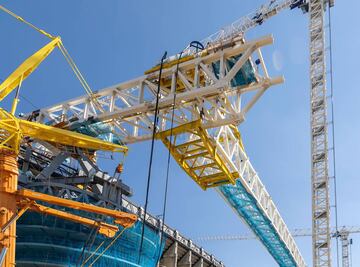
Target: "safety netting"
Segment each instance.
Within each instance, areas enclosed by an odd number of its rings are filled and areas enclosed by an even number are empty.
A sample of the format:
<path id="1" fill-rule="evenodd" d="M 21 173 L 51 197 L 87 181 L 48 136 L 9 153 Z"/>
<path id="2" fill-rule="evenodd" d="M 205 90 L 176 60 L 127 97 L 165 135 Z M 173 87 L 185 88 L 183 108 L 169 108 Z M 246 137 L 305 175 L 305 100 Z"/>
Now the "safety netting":
<path id="1" fill-rule="evenodd" d="M 126 229 L 116 241 L 101 255 L 108 245 L 112 242 L 113 238 L 108 238 L 96 233 L 92 229 L 80 224 L 64 220 L 56 217 L 44 215 L 32 212 L 28 212 L 18 220 L 17 232 L 16 257 L 17 266 L 97 266 L 101 267 L 118 266 L 124 267 L 137 266 L 156 266 L 158 260 L 162 254 L 165 242 L 165 237 L 160 245 L 160 235 L 159 231 L 145 225 L 144 230 L 144 236 L 141 254 L 140 251 L 141 233 L 143 224 L 139 221 L 131 228 Z M 96 250 L 100 245 L 100 250 Z"/>

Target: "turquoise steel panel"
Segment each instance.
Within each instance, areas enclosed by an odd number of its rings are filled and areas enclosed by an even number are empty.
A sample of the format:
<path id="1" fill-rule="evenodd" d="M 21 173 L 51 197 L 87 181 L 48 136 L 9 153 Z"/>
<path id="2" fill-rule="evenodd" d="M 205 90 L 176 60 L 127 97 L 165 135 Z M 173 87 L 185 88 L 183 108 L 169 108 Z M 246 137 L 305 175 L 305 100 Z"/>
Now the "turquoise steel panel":
<path id="1" fill-rule="evenodd" d="M 287 248 L 285 244 L 278 235 L 276 230 L 270 221 L 257 205 L 255 200 L 251 194 L 249 194 L 238 179 L 235 185 L 226 185 L 218 187 L 220 192 L 233 209 L 237 212 L 239 216 L 243 218 L 263 244 L 278 264 L 282 267 L 296 267 L 295 261 L 289 250 Z"/>

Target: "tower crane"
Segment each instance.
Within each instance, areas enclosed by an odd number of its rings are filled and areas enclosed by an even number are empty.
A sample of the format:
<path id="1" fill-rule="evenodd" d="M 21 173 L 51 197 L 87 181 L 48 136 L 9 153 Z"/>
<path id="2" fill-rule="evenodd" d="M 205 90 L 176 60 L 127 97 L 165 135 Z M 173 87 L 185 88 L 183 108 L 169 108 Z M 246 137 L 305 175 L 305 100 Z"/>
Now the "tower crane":
<path id="1" fill-rule="evenodd" d="M 60 125 L 65 129 L 81 132 L 90 125 L 113 122 L 114 129 L 126 144 L 147 140 L 151 138 L 154 125 L 151 120 L 155 115 L 155 102 L 158 97 L 158 115 L 160 123 L 156 135 L 167 147 L 176 161 L 193 180 L 203 189 L 214 187 L 231 207 L 245 222 L 261 241 L 280 266 L 305 266 L 305 263 L 289 231 L 246 154 L 237 126 L 243 122 L 247 113 L 268 88 L 283 81 L 282 77 L 270 78 L 260 48 L 273 42 L 270 36 L 251 41 L 245 41 L 244 33 L 284 10 L 299 7 L 305 12 L 309 12 L 310 22 L 311 134 L 312 167 L 313 266 L 331 266 L 330 251 L 330 235 L 327 128 L 324 32 L 324 12 L 326 5 L 333 6 L 333 0 L 285 1 L 272 0 L 268 5 L 264 5 L 254 13 L 241 19 L 202 41 L 203 49 L 187 47 L 182 54 L 168 58 L 164 65 L 163 76 L 158 80 L 160 66 L 156 66 L 148 71 L 141 77 L 98 91 L 93 97 L 83 96 L 35 111 L 27 115 L 29 119 L 52 125 Z M 175 128 L 170 131 L 171 113 L 173 104 L 175 108 L 174 120 Z M 160 83 L 160 95 L 155 90 Z M 101 107 L 94 104 L 94 97 Z M 242 95 L 248 95 L 250 99 L 244 99 Z"/>
<path id="2" fill-rule="evenodd" d="M 335 228 L 331 228 L 331 238 L 340 238 L 341 242 L 342 252 L 342 267 L 350 267 L 350 262 L 349 247 L 352 243 L 352 239 L 348 239 L 350 234 L 360 234 L 360 227 L 352 226 L 342 226 L 337 229 Z M 246 240 L 252 240 L 257 238 L 253 235 L 225 235 L 227 236 L 221 235 L 223 236 L 207 236 L 198 238 L 195 240 L 202 241 L 224 241 L 231 240 L 235 241 Z M 312 237 L 312 229 L 307 229 L 295 229 L 291 231 L 293 237 Z"/>
<path id="3" fill-rule="evenodd" d="M 114 129 L 125 144 L 133 143 L 151 139 L 154 126 L 152 122 L 155 115 L 155 104 L 158 97 L 158 116 L 160 123 L 158 127 L 156 137 L 164 143 L 176 161 L 193 180 L 203 189 L 214 187 L 230 206 L 256 234 L 273 257 L 280 266 L 305 266 L 305 262 L 278 210 L 251 163 L 245 151 L 237 126 L 243 122 L 247 113 L 269 87 L 284 82 L 282 77 L 270 77 L 261 51 L 262 47 L 272 44 L 273 38 L 269 36 L 246 42 L 242 35 L 235 35 L 232 39 L 206 46 L 202 51 L 184 52 L 184 57 L 175 56 L 175 59 L 170 58 L 165 62 L 160 81 L 159 76 L 160 66 L 155 66 L 140 77 L 96 92 L 95 96 L 103 108 L 99 109 L 87 95 L 32 112 L 28 117 L 41 123 L 60 125 L 65 129 L 81 131 L 90 125 L 114 122 Z M 170 129 L 171 115 L 175 97 L 174 129 Z M 160 95 L 155 91 L 160 82 Z"/>

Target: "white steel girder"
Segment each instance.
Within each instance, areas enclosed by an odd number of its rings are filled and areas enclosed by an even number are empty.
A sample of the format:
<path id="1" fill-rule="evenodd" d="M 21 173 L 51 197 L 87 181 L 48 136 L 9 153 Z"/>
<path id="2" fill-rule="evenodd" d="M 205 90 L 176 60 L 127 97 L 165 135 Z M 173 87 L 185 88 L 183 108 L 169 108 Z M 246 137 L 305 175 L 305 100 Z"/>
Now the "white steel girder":
<path id="1" fill-rule="evenodd" d="M 270 35 L 256 40 L 247 42 L 238 40 L 230 46 L 211 51 L 179 64 L 178 80 L 176 82 L 176 64 L 163 70 L 159 103 L 159 127 L 158 132 L 168 130 L 170 126 L 173 99 L 176 92 L 174 127 L 201 119 L 203 127 L 216 142 L 217 153 L 221 154 L 230 169 L 240 174 L 240 182 L 247 193 L 254 200 L 254 204 L 262 217 L 268 219 L 273 237 L 280 241 L 279 246 L 290 255 L 289 265 L 281 266 L 305 266 L 304 261 L 291 235 L 272 200 L 250 162 L 243 149 L 240 149 L 238 139 L 232 134 L 230 125 L 237 125 L 244 121 L 246 114 L 269 87 L 284 82 L 282 77 L 273 78 L 269 77 L 260 47 L 271 44 L 273 40 Z M 74 120 L 78 123 L 92 119 L 97 122 L 111 122 L 114 132 L 119 135 L 124 143 L 132 143 L 150 139 L 152 135 L 154 113 L 158 80 L 158 70 L 130 81 L 101 90 L 94 94 L 102 107 L 99 109 L 88 96 L 79 97 L 47 108 L 41 109 L 35 117 L 37 121 L 44 123 L 61 124 L 68 128 Z M 245 64 L 250 64 L 254 72 L 255 80 L 247 84 L 234 86 L 233 82 L 236 76 Z M 238 55 L 237 61 L 231 66 L 226 62 L 231 59 Z M 271 252 L 271 248 L 265 245 L 277 262 L 281 255 L 277 255 Z M 257 66 L 253 63 L 254 56 L 259 60 Z M 217 73 L 213 64 L 218 64 L 219 68 Z M 226 133 L 226 138 L 220 136 Z M 250 205 L 248 211 L 252 213 Z M 244 220 L 248 225 L 250 221 Z M 265 239 L 259 238 L 263 243 Z M 34 119 L 34 113 L 30 116 Z"/>
<path id="2" fill-rule="evenodd" d="M 256 40 L 244 43 L 240 42 L 232 46 L 219 51 L 210 53 L 179 64 L 177 86 L 175 82 L 176 65 L 163 70 L 159 106 L 159 127 L 158 132 L 170 129 L 171 114 L 174 94 L 176 88 L 176 98 L 174 122 L 174 127 L 202 118 L 205 129 L 230 124 L 239 124 L 244 121 L 245 115 L 261 96 L 269 87 L 283 82 L 283 77 L 269 78 L 259 47 L 272 44 L 273 40 L 272 36 L 267 36 Z M 98 109 L 97 105 L 93 105 L 91 100 L 88 96 L 84 96 L 60 103 L 50 107 L 41 109 L 37 121 L 44 123 L 56 124 L 65 122 L 70 124 L 71 121 L 81 122 L 91 119 L 96 121 L 111 122 L 117 135 L 127 144 L 150 139 L 152 135 L 153 120 L 156 98 L 156 92 L 158 80 L 158 71 L 143 76 L 99 91 L 94 93 L 102 108 Z M 254 75 L 256 80 L 252 83 L 240 86 L 231 86 L 232 80 L 244 64 L 250 64 L 255 71 Z M 233 67 L 226 63 L 229 58 L 242 55 Z M 255 67 L 252 59 L 255 55 L 262 63 Z M 219 74 L 215 72 L 212 64 L 219 64 Z M 246 99 L 242 99 L 242 95 L 246 95 Z M 220 118 L 219 113 L 225 115 Z M 203 116 L 199 115 L 203 110 Z"/>

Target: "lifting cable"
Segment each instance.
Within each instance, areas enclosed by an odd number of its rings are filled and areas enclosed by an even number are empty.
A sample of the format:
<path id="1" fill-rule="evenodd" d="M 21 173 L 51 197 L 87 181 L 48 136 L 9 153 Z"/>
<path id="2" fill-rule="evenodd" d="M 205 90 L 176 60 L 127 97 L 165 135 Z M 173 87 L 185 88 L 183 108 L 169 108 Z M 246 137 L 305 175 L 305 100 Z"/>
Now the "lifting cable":
<path id="1" fill-rule="evenodd" d="M 83 87 L 85 91 L 90 98 L 97 107 L 101 110 L 103 110 L 101 106 L 95 97 L 89 85 L 85 79 L 74 61 L 61 41 L 60 41 L 58 46 L 61 52 L 65 58 L 71 68 Z M 27 21 L 23 18 L 14 13 L 6 8 L 0 5 L 0 10 L 2 10 L 11 16 L 23 23 L 29 26 L 45 36 L 52 40 L 56 38 L 56 37 L 50 34 L 44 30 Z"/>
<path id="2" fill-rule="evenodd" d="M 88 83 L 80 71 L 75 62 L 65 47 L 60 39 L 58 46 L 61 52 L 77 78 L 84 89 L 86 93 L 90 99 L 90 103 L 93 103 L 101 112 L 105 111 L 97 99 Z M 50 34 L 44 30 L 27 21 L 23 18 L 19 16 L 11 11 L 0 5 L 0 10 L 2 10 L 11 16 L 23 23 L 29 26 L 45 36 L 52 40 L 58 38 Z M 111 133 L 117 136 L 117 134 L 113 129 L 113 127 L 119 125 L 114 119 L 106 123 L 110 123 L 112 128 Z"/>
<path id="3" fill-rule="evenodd" d="M 80 266 L 83 263 L 85 254 L 85 251 L 88 247 L 88 251 L 90 251 L 96 238 L 97 233 L 98 229 L 99 228 L 93 227 L 88 235 L 88 236 L 83 245 L 81 253 L 78 258 L 76 264 L 76 266 Z"/>
<path id="4" fill-rule="evenodd" d="M 336 162 L 335 139 L 335 130 L 334 107 L 334 103 L 333 98 L 334 94 L 333 77 L 333 63 L 332 42 L 332 38 L 331 15 L 331 11 L 330 2 L 329 0 L 328 9 L 329 31 L 329 47 L 330 59 L 329 57 L 330 63 L 329 61 L 330 68 L 329 73 L 330 71 L 330 91 L 331 89 L 330 95 L 331 107 L 332 131 L 333 163 L 333 175 L 334 187 L 335 217 L 336 239 L 337 266 L 339 267 L 339 244 L 338 237 L 339 239 L 338 226 L 338 208 L 337 193 L 336 170 Z"/>
<path id="5" fill-rule="evenodd" d="M 94 265 L 100 257 L 102 257 L 105 252 L 112 246 L 119 237 L 121 237 L 125 230 L 129 228 L 130 227 L 124 227 L 120 233 L 112 239 L 112 240 L 106 248 L 90 263 L 89 266 L 90 267 Z M 86 260 L 82 263 L 81 267 L 84 267 L 87 262 L 93 257 L 94 257 L 97 251 L 102 247 L 105 242 L 106 239 L 104 239 L 99 245 Z"/>
<path id="6" fill-rule="evenodd" d="M 11 11 L 0 5 L 0 9 L 2 10 L 13 17 L 29 26 L 37 31 L 42 34 L 46 36 L 51 39 L 55 39 L 55 37 L 43 30 L 37 27 L 31 23 L 27 21 L 21 17 L 17 15 Z"/>
<path id="7" fill-rule="evenodd" d="M 168 184 L 169 180 L 170 162 L 171 154 L 170 152 L 172 148 L 173 131 L 174 119 L 175 112 L 176 96 L 177 82 L 178 78 L 179 64 L 184 51 L 181 51 L 177 62 L 175 74 L 175 88 L 173 94 L 174 94 L 173 98 L 173 102 L 171 120 L 169 146 L 168 151 L 167 162 L 166 177 L 164 193 L 163 213 L 162 214 L 163 220 L 161 228 L 159 247 L 159 252 L 157 258 L 157 264 L 160 260 L 161 255 L 160 253 L 163 240 L 164 232 L 164 228 L 166 216 L 167 197 L 168 193 Z"/>
<path id="8" fill-rule="evenodd" d="M 153 157 L 155 138 L 158 123 L 159 101 L 160 96 L 161 80 L 163 65 L 163 63 L 167 55 L 167 54 L 166 50 L 163 56 L 162 56 L 160 65 L 158 81 L 158 85 L 156 97 L 156 102 L 154 116 L 153 128 L 151 146 L 148 173 L 146 191 L 146 195 L 144 211 L 144 216 L 142 225 L 141 236 L 138 259 L 138 264 L 140 264 L 141 255 L 142 251 L 144 235 L 146 217 L 148 205 L 149 192 L 151 179 L 151 173 Z"/>

